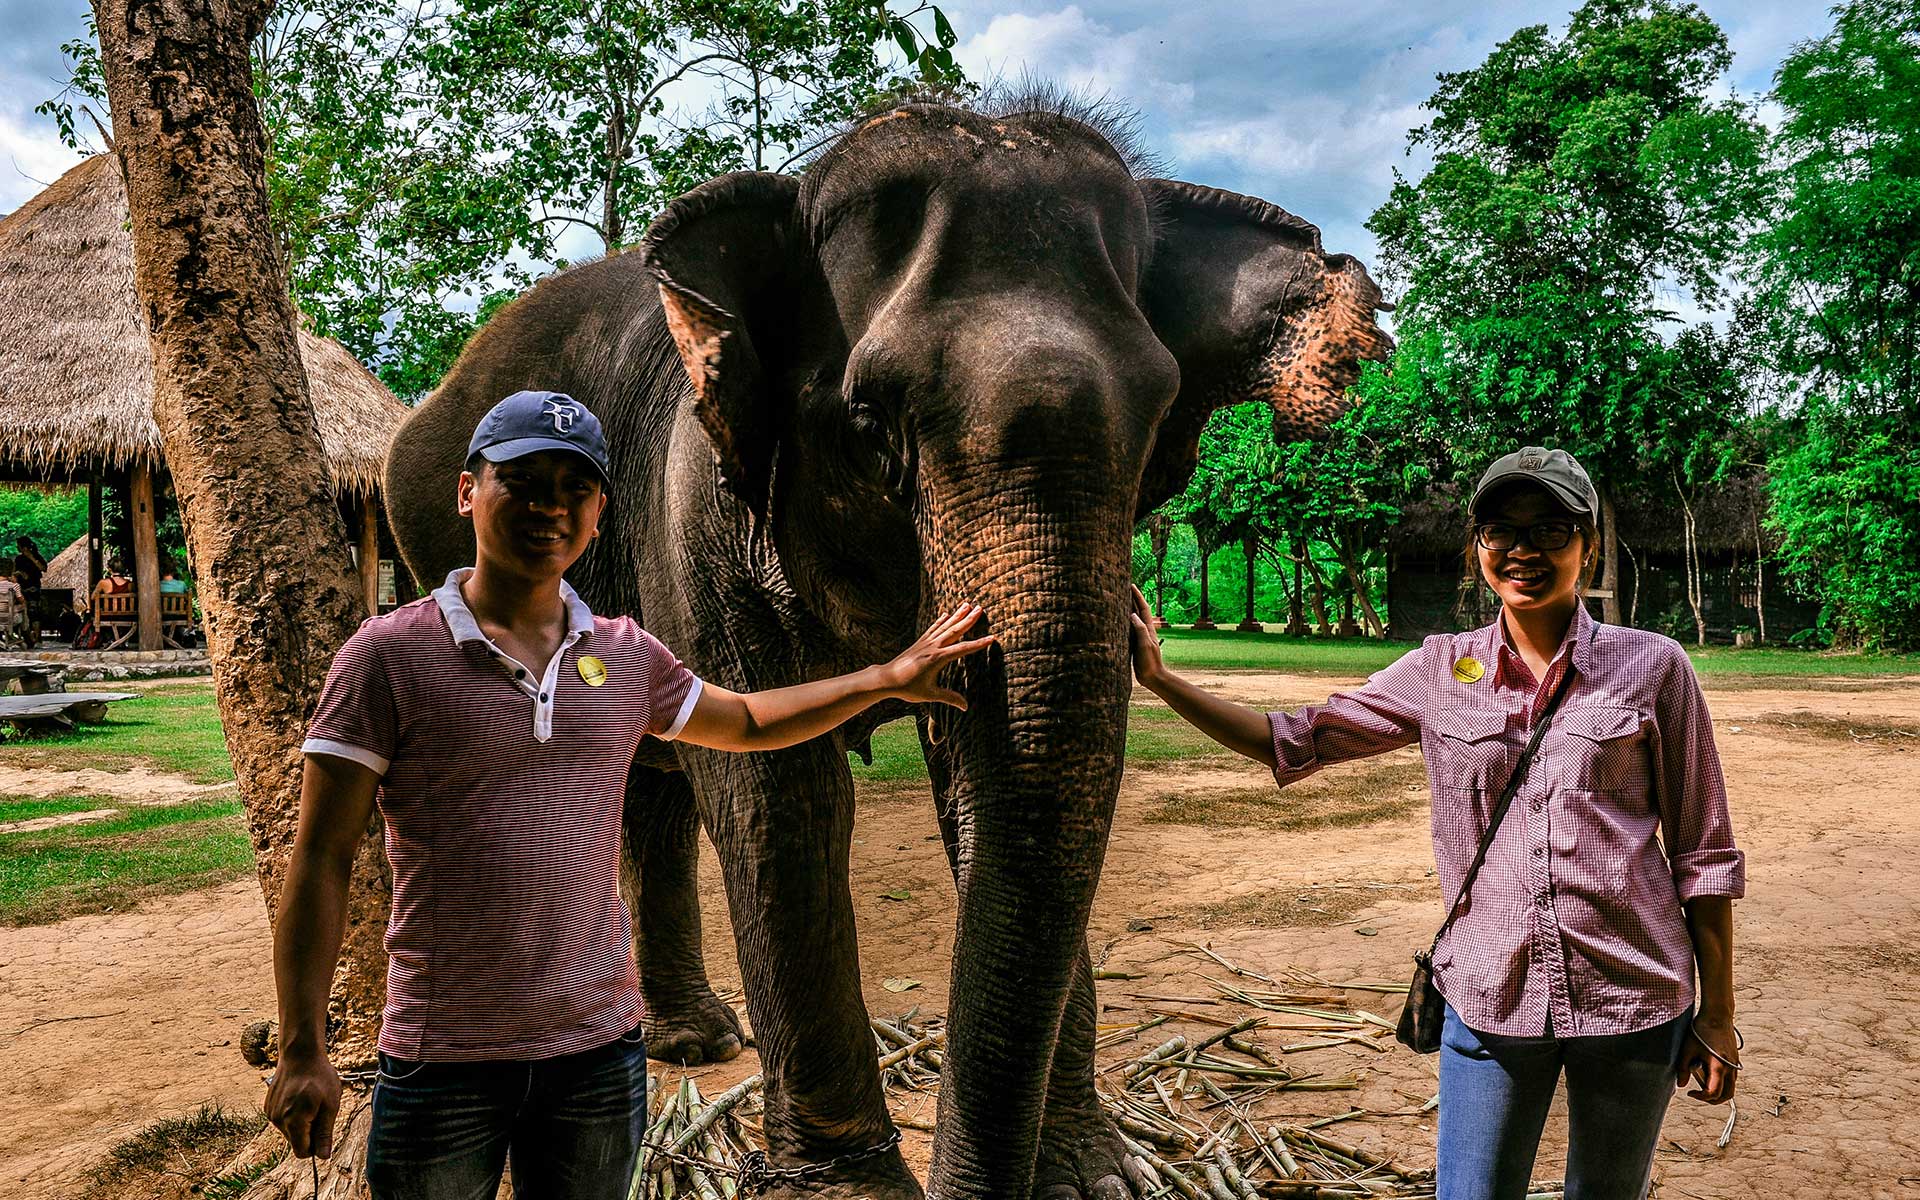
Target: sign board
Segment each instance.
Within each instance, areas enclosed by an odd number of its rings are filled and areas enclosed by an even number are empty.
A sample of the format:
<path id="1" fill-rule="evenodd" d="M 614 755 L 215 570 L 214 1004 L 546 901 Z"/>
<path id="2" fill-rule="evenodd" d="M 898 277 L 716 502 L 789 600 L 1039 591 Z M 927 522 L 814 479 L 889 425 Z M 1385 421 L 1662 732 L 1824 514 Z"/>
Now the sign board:
<path id="1" fill-rule="evenodd" d="M 394 560 L 382 559 L 379 562 L 376 605 L 381 609 L 396 607 L 395 568 Z"/>

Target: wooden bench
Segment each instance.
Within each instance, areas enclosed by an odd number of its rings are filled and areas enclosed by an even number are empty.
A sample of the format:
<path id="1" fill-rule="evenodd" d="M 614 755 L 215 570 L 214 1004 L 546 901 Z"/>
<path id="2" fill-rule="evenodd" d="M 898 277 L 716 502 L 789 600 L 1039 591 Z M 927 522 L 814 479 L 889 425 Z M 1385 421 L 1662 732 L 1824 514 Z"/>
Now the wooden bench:
<path id="1" fill-rule="evenodd" d="M 120 648 L 138 632 L 138 596 L 131 591 L 97 595 L 94 600 L 93 622 L 102 635 L 112 637 L 100 648 L 110 650 Z M 192 624 L 190 595 L 183 592 L 160 592 L 162 646 L 177 649 L 186 649 L 179 636 Z"/>

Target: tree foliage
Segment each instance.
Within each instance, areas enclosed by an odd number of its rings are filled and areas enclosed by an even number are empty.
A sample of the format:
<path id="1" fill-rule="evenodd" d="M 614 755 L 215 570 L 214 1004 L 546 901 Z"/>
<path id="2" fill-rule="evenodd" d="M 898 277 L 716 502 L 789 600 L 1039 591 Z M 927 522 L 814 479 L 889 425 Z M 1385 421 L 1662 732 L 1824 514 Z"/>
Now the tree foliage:
<path id="1" fill-rule="evenodd" d="M 1772 459 L 1772 523 L 1783 539 L 1787 569 L 1828 602 L 1838 634 L 1867 644 L 1920 645 L 1920 406 L 1920 5 L 1908 0 L 1858 0 L 1835 11 L 1835 27 L 1826 37 L 1797 46 L 1778 71 L 1774 96 L 1783 113 L 1776 144 L 1779 194 L 1776 216 L 1752 239 L 1751 279 L 1775 365 L 1797 390 L 1796 432 Z"/>
<path id="2" fill-rule="evenodd" d="M 478 325 L 558 257 L 567 228 L 588 229 L 598 252 L 633 242 L 666 200 L 713 175 L 735 169 L 790 167 L 793 156 L 876 94 L 908 80 L 950 87 L 961 79 L 949 51 L 957 37 L 944 14 L 927 2 L 897 10 L 888 0 L 307 0 L 279 6 L 254 47 L 256 90 L 270 134 L 269 190 L 296 298 L 318 331 L 340 340 L 405 397 L 429 391 Z M 41 107 L 74 145 L 85 135 L 75 122 L 76 101 L 104 102 L 92 29 L 65 47 L 73 66 L 68 88 Z"/>
<path id="3" fill-rule="evenodd" d="M 1588 0 L 1558 37 L 1543 25 L 1519 30 L 1473 70 L 1442 75 L 1429 105 L 1436 115 L 1410 142 L 1434 152 L 1433 168 L 1417 182 L 1398 175 L 1389 198 L 1367 223 L 1381 240 L 1383 274 L 1403 292 L 1397 318 L 1403 342 L 1382 385 L 1444 422 L 1455 472 L 1471 475 L 1495 455 L 1529 442 L 1565 447 L 1606 481 L 1666 469 L 1651 460 L 1681 412 L 1697 407 L 1698 398 L 1678 393 L 1668 296 L 1679 290 L 1705 306 L 1722 300 L 1721 277 L 1732 265 L 1741 229 L 1761 211 L 1764 134 L 1745 101 L 1711 94 L 1732 58 L 1722 31 L 1695 6 L 1664 0 Z"/>

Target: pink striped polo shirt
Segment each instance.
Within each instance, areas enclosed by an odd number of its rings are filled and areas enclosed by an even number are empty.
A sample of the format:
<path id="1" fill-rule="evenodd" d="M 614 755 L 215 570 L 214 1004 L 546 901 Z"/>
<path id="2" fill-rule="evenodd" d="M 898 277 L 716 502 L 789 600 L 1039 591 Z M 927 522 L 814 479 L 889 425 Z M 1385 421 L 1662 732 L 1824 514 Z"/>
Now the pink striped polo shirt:
<path id="1" fill-rule="evenodd" d="M 1469 1027 L 1498 1035 L 1540 1036 L 1549 1016 L 1556 1036 L 1616 1035 L 1654 1026 L 1689 1010 L 1696 994 L 1693 951 L 1682 905 L 1696 897 L 1744 895 L 1744 858 L 1734 843 L 1710 716 L 1689 660 L 1677 642 L 1655 633 L 1596 623 L 1582 608 L 1541 681 L 1508 645 L 1499 621 L 1468 633 L 1434 636 L 1358 688 L 1297 712 L 1269 714 L 1282 787 L 1328 765 L 1420 742 L 1430 783 L 1434 850 L 1443 898 L 1456 897 L 1489 818 L 1562 672 L 1574 677 L 1460 913 L 1434 955 L 1435 984 Z"/>
<path id="2" fill-rule="evenodd" d="M 630 618 L 597 618 L 563 582 L 569 630 L 546 669 L 516 662 L 482 632 L 459 592 L 470 568 L 456 571 L 430 597 L 364 622 L 334 658 L 302 750 L 351 759 L 382 775 L 377 797 L 393 876 L 387 999 L 378 1046 L 392 1057 L 420 1061 L 543 1059 L 598 1047 L 631 1030 L 642 1012 L 627 910 L 619 894 L 621 817 L 629 768 L 642 736 L 676 737 L 697 703 L 702 684 L 665 647 Z"/>

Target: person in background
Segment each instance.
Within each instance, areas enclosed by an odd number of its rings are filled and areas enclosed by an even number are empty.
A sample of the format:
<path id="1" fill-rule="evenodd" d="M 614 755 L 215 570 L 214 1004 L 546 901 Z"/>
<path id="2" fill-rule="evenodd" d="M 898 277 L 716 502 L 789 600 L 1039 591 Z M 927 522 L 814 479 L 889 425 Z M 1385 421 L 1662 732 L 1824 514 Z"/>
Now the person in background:
<path id="1" fill-rule="evenodd" d="M 1332 764 L 1420 743 L 1431 786 L 1434 848 L 1443 897 L 1456 917 L 1433 953 L 1434 982 L 1446 1002 L 1439 1066 L 1438 1197 L 1442 1200 L 1522 1200 L 1550 1103 L 1564 1072 L 1570 1113 L 1566 1195 L 1591 1200 L 1639 1200 L 1646 1195 L 1656 1141 L 1672 1092 L 1694 1080 L 1693 1099 L 1716 1104 L 1732 1098 L 1741 1061 L 1734 1014 L 1732 901 L 1744 894 L 1744 855 L 1735 847 L 1710 716 L 1689 659 L 1677 642 L 1655 633 L 1596 623 L 1581 602 L 1596 560 L 1596 493 L 1584 469 L 1566 452 L 1530 446 L 1494 462 L 1471 497 L 1467 560 L 1503 605 L 1494 623 L 1468 633 L 1435 635 L 1356 689 L 1293 713 L 1262 714 L 1205 692 L 1164 666 L 1145 598 L 1134 588 L 1133 653 L 1137 680 L 1215 741 L 1271 767 L 1282 788 Z M 1564 682 L 1565 692 L 1464 901 L 1460 893 L 1492 815 L 1528 741 Z"/>
<path id="2" fill-rule="evenodd" d="M 31 536 L 21 534 L 16 540 L 16 553 L 13 564 L 13 576 L 23 595 L 25 620 L 23 639 L 28 646 L 37 645 L 39 639 L 38 616 L 43 577 L 48 563 Z"/>

